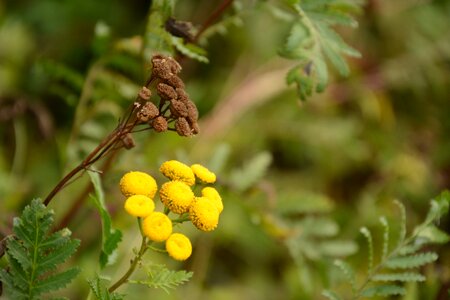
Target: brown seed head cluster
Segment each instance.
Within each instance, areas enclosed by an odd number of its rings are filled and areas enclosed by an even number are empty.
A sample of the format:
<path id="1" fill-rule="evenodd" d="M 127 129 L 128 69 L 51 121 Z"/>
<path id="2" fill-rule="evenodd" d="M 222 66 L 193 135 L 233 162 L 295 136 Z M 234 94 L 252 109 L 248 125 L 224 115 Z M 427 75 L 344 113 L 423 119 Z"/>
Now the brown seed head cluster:
<path id="1" fill-rule="evenodd" d="M 176 60 L 171 57 L 162 55 L 156 55 L 152 57 L 153 69 L 152 76 L 160 80 L 156 86 L 156 90 L 161 100 L 161 104 L 160 107 L 166 106 L 171 114 L 164 119 L 169 122 L 175 120 L 175 131 L 181 136 L 190 136 L 199 133 L 198 118 L 198 111 L 196 105 L 190 99 L 185 90 L 185 86 L 183 80 L 177 75 L 181 72 L 181 67 Z M 153 127 L 157 122 L 159 127 L 161 121 L 155 122 L 156 118 L 153 123 Z M 167 124 L 164 129 L 167 130 L 168 126 Z"/>

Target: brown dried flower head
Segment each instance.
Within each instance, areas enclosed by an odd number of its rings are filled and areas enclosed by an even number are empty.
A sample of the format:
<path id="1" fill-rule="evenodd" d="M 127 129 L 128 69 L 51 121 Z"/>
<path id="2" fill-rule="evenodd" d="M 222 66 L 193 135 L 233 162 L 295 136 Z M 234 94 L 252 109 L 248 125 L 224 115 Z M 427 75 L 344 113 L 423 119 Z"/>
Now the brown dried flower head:
<path id="1" fill-rule="evenodd" d="M 195 135 L 200 133 L 200 128 L 198 123 L 196 122 L 192 122 L 194 123 L 190 123 L 190 127 L 192 128 L 192 133 Z"/>
<path id="2" fill-rule="evenodd" d="M 151 122 L 151 126 L 153 127 L 156 132 L 162 132 L 167 131 L 168 127 L 168 123 L 166 119 L 162 116 L 158 116 Z"/>
<path id="3" fill-rule="evenodd" d="M 167 64 L 169 65 L 170 69 L 171 70 L 173 74 L 177 74 L 181 72 L 182 68 L 180 64 L 173 58 L 169 56 L 168 58 L 167 56 Z"/>
<path id="4" fill-rule="evenodd" d="M 184 83 L 181 78 L 176 75 L 174 75 L 167 78 L 163 78 L 165 82 L 166 83 L 171 86 L 175 88 L 179 88 L 184 89 L 185 87 Z"/>
<path id="5" fill-rule="evenodd" d="M 121 137 L 122 142 L 124 146 L 126 149 L 130 149 L 136 146 L 134 139 L 130 133 L 127 133 L 127 134 Z"/>
<path id="6" fill-rule="evenodd" d="M 196 106 L 192 101 L 187 101 L 185 104 L 187 108 L 188 112 L 188 114 L 187 119 L 191 122 L 189 123 L 193 123 L 197 122 L 199 114 Z"/>
<path id="7" fill-rule="evenodd" d="M 164 83 L 159 83 L 156 88 L 157 88 L 158 95 L 164 100 L 177 99 L 178 95 L 174 88 L 171 86 Z"/>
<path id="8" fill-rule="evenodd" d="M 143 86 L 139 92 L 138 97 L 143 100 L 146 101 L 148 101 L 149 100 L 151 96 L 151 92 L 148 88 L 144 86 L 144 88 Z"/>
<path id="9" fill-rule="evenodd" d="M 182 88 L 176 88 L 175 90 L 178 96 L 177 100 L 179 100 L 183 102 L 185 102 L 190 101 L 190 99 L 188 95 L 184 89 Z"/>
<path id="10" fill-rule="evenodd" d="M 147 122 L 152 119 L 159 115 L 159 111 L 157 107 L 151 102 L 146 102 L 146 103 L 142 105 L 136 116 L 137 116 L 138 120 L 142 122 Z"/>
<path id="11" fill-rule="evenodd" d="M 181 136 L 192 136 L 192 131 L 187 120 L 185 118 L 181 117 L 175 121 L 175 128 L 177 133 Z"/>
<path id="12" fill-rule="evenodd" d="M 172 99 L 170 102 L 170 111 L 173 117 L 177 118 L 180 117 L 187 117 L 188 115 L 188 110 L 186 106 L 183 102 L 176 100 Z"/>

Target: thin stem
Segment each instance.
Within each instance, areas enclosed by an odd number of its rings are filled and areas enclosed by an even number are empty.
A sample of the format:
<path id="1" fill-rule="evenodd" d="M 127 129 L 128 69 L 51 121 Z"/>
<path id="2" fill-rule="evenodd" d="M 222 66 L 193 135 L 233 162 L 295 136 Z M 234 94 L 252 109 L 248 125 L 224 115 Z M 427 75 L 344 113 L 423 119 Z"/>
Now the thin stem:
<path id="1" fill-rule="evenodd" d="M 147 237 L 143 236 L 139 252 L 138 253 L 132 260 L 129 268 L 123 276 L 111 286 L 108 290 L 110 293 L 114 291 L 127 281 L 128 279 L 133 273 L 142 257 L 145 253 L 148 248 L 146 238 Z"/>
<path id="2" fill-rule="evenodd" d="M 201 34 L 219 18 L 224 12 L 233 2 L 233 0 L 225 0 L 221 3 L 222 4 L 215 9 L 202 25 L 195 36 L 193 40 L 197 42 L 201 35 Z"/>

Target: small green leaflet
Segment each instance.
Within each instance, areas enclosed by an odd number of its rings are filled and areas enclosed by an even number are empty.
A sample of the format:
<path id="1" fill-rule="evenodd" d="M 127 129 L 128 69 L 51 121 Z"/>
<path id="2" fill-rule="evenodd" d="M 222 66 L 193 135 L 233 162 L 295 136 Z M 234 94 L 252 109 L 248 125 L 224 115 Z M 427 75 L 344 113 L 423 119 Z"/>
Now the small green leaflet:
<path id="1" fill-rule="evenodd" d="M 119 243 L 122 239 L 122 234 L 120 230 L 112 228 L 112 223 L 111 218 L 105 204 L 103 190 L 101 184 L 100 177 L 98 172 L 88 172 L 95 191 L 95 195 L 90 195 L 100 215 L 102 223 L 102 248 L 99 260 L 101 269 L 102 268 L 115 262 L 115 253 Z"/>

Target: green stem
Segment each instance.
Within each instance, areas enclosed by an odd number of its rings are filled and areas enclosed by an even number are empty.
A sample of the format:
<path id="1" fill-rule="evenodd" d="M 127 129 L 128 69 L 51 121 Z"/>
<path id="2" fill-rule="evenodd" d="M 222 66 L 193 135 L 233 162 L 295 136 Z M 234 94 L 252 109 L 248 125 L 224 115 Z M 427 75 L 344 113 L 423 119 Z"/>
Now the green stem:
<path id="1" fill-rule="evenodd" d="M 127 281 L 130 276 L 132 275 L 136 268 L 142 257 L 145 253 L 148 248 L 146 238 L 147 237 L 143 236 L 139 252 L 137 254 L 132 260 L 129 268 L 123 276 L 111 286 L 108 290 L 108 292 L 112 293 L 114 291 Z"/>

